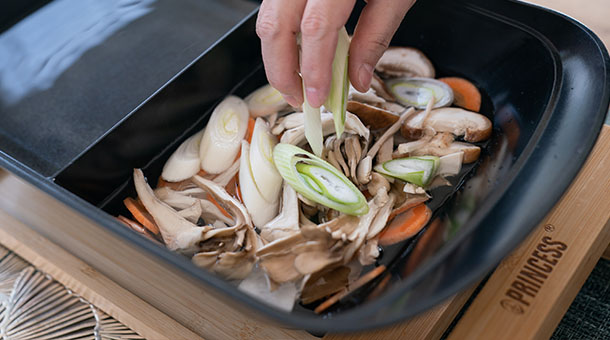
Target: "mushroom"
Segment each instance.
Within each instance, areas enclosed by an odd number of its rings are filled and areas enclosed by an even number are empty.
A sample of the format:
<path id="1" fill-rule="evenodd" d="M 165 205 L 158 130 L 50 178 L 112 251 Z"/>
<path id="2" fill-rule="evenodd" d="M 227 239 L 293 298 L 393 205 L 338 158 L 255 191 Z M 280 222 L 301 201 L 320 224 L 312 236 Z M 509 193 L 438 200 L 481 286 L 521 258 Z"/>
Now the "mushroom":
<path id="1" fill-rule="evenodd" d="M 367 155 L 359 162 L 357 169 L 357 179 L 359 183 L 359 184 L 366 185 L 371 180 L 372 166 L 372 157 Z"/>
<path id="2" fill-rule="evenodd" d="M 351 176 L 350 175 L 350 170 L 343 156 L 343 154 L 341 150 L 341 146 L 345 140 L 344 138 L 339 138 L 341 139 L 335 139 L 333 145 L 334 143 L 334 154 L 337 160 L 340 165 L 344 175 L 347 177 Z"/>
<path id="3" fill-rule="evenodd" d="M 351 272 L 350 268 L 346 266 L 341 266 L 334 268 L 330 268 L 324 271 L 312 274 L 305 284 L 300 297 L 302 304 L 308 304 L 335 293 L 340 290 L 348 284 L 348 278 Z"/>
<path id="4" fill-rule="evenodd" d="M 390 102 L 394 102 L 396 99 L 390 92 L 381 78 L 375 74 L 374 73 L 371 82 L 371 88 L 375 91 L 376 95 Z"/>
<path id="5" fill-rule="evenodd" d="M 193 205 L 187 208 L 178 211 L 178 214 L 194 224 L 197 224 L 202 212 L 202 208 L 200 203 L 196 201 Z"/>
<path id="6" fill-rule="evenodd" d="M 295 190 L 284 182 L 283 189 L 281 207 L 280 213 L 272 220 L 263 226 L 260 234 L 263 239 L 269 242 L 271 242 L 299 232 L 299 210 L 297 194 Z"/>
<path id="7" fill-rule="evenodd" d="M 371 265 L 375 262 L 379 255 L 378 241 L 376 239 L 372 239 L 366 241 L 364 245 L 362 246 L 358 252 L 358 260 L 360 264 L 364 266 Z"/>
<path id="8" fill-rule="evenodd" d="M 353 180 L 357 181 L 356 171 L 357 167 L 362 155 L 362 149 L 359 140 L 358 136 L 353 135 L 346 137 L 344 144 L 345 154 L 347 158 L 350 171 L 350 175 Z"/>
<path id="9" fill-rule="evenodd" d="M 394 139 L 393 134 L 392 136 L 388 137 L 384 143 L 381 146 L 377 154 L 377 163 L 383 163 L 392 159 L 392 155 L 394 147 Z"/>
<path id="10" fill-rule="evenodd" d="M 139 169 L 134 169 L 134 182 L 137 193 L 144 206 L 151 215 L 159 228 L 162 238 L 168 249 L 187 254 L 191 254 L 197 251 L 200 242 L 205 240 L 204 234 L 212 228 L 209 226 L 200 227 L 190 222 L 180 215 L 172 208 L 168 205 L 164 203 L 155 196 L 153 191 L 146 182 L 143 172 Z"/>
<path id="11" fill-rule="evenodd" d="M 416 139 L 420 137 L 425 129 L 430 129 L 436 132 L 449 132 L 456 136 L 464 136 L 464 140 L 471 142 L 478 142 L 489 138 L 492 130 L 492 123 L 488 118 L 480 114 L 459 108 L 442 108 L 432 110 L 424 123 L 420 125 L 421 121 L 426 117 L 423 111 L 418 113 L 406 121 L 401 128 L 401 133 L 405 138 Z"/>
<path id="12" fill-rule="evenodd" d="M 410 108 L 404 111 L 397 121 L 385 131 L 383 135 L 374 143 L 368 151 L 367 156 L 370 156 L 371 158 L 375 157 L 381 146 L 387 139 L 399 130 L 405 121 L 412 117 L 415 112 L 414 108 Z"/>
<path id="13" fill-rule="evenodd" d="M 388 194 L 388 199 L 379 210 L 377 214 L 371 223 L 366 238 L 368 240 L 370 240 L 379 234 L 386 226 L 393 209 L 396 198 L 395 194 Z"/>
<path id="14" fill-rule="evenodd" d="M 420 51 L 414 48 L 404 47 L 389 47 L 384 53 L 376 65 L 376 70 L 382 74 L 389 77 L 420 77 L 435 78 L 435 71 L 433 66 L 429 59 Z"/>
<path id="15" fill-rule="evenodd" d="M 167 187 L 164 187 L 155 189 L 155 194 L 159 199 L 173 208 L 179 210 L 186 209 L 197 203 L 201 205 L 201 216 L 206 222 L 211 223 L 215 221 L 221 221 L 232 226 L 234 222 L 232 218 L 225 215 L 220 210 L 215 204 L 205 199 L 199 198 L 197 197 L 202 195 L 204 196 L 208 195 L 200 188 L 194 188 L 181 191 L 175 191 Z"/>
<path id="16" fill-rule="evenodd" d="M 374 106 L 369 104 L 352 100 L 347 102 L 347 110 L 358 116 L 362 122 L 373 130 L 385 128 L 396 122 L 399 118 L 399 116 L 392 112 L 383 108 Z"/>
<path id="17" fill-rule="evenodd" d="M 403 191 L 408 194 L 420 195 L 427 194 L 424 188 L 415 185 L 411 183 L 406 182 L 403 188 Z"/>
<path id="18" fill-rule="evenodd" d="M 382 175 L 374 171 L 371 175 L 371 180 L 368 184 L 367 189 L 370 194 L 375 195 L 377 194 L 379 190 L 384 190 L 387 192 L 389 192 L 391 188 L 390 184 L 386 178 Z"/>
<path id="19" fill-rule="evenodd" d="M 371 88 L 365 92 L 360 92 L 350 85 L 348 99 L 350 101 L 355 101 L 369 104 L 374 105 L 378 105 L 387 101 L 385 99 L 377 95 L 375 91 Z"/>

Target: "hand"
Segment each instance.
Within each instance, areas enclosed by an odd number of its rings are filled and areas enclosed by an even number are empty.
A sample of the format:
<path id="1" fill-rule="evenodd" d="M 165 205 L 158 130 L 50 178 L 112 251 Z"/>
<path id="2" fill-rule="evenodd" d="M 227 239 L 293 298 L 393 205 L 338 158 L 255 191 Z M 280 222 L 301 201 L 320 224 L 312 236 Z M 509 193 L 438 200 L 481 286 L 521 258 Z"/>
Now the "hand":
<path id="1" fill-rule="evenodd" d="M 271 85 L 282 93 L 287 102 L 294 106 L 300 106 L 303 101 L 302 83 L 299 74 L 299 59 L 296 35 L 301 31 L 301 42 L 302 50 L 300 71 L 304 81 L 307 99 L 313 107 L 322 106 L 327 97 L 330 87 L 332 63 L 334 57 L 339 29 L 344 26 L 352 11 L 356 0 L 263 0 L 257 19 L 256 30 L 262 44 L 262 54 L 267 77 Z M 415 0 L 369 0 L 360 17 L 351 42 L 349 54 L 349 75 L 351 83 L 357 90 L 364 92 L 369 89 L 375 65 L 385 50 L 408 9 L 412 6 Z"/>

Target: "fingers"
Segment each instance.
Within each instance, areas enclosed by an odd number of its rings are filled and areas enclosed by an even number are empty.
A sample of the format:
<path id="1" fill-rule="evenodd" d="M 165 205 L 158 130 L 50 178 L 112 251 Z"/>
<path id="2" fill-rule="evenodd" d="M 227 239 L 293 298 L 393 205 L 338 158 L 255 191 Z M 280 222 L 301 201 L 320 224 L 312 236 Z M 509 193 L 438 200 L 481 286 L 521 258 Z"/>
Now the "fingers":
<path id="1" fill-rule="evenodd" d="M 306 0 L 291 0 L 288 6 L 286 0 L 264 0 L 260 8 L 257 19 L 256 31 L 261 40 L 262 53 L 267 79 L 274 88 L 281 92 L 288 103 L 296 107 L 301 105 L 303 101 L 301 78 L 298 73 L 299 67 L 296 37 L 299 31 L 301 19 L 305 6 Z"/>
<path id="2" fill-rule="evenodd" d="M 305 9 L 300 25 L 302 50 L 301 55 L 301 73 L 303 77 L 307 99 L 311 106 L 317 107 L 322 106 L 329 93 L 332 72 L 332 62 L 334 57 L 339 29 L 344 26 L 353 8 L 355 0 L 308 0 Z"/>
<path id="3" fill-rule="evenodd" d="M 416 0 L 389 1 L 369 0 L 360 17 L 350 45 L 349 72 L 350 81 L 355 88 L 359 91 L 364 92 L 369 89 L 374 68 L 377 62 L 388 46 L 393 35 L 403 19 L 405 14 Z"/>

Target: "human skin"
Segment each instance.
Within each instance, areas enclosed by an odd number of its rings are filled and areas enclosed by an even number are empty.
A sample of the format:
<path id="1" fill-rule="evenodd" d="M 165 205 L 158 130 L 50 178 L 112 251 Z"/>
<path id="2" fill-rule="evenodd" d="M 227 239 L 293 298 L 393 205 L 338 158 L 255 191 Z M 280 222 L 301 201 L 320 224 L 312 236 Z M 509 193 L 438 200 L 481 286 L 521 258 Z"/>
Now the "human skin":
<path id="1" fill-rule="evenodd" d="M 303 102 L 303 87 L 310 106 L 317 107 L 322 106 L 329 93 L 332 70 L 332 62 L 334 57 L 339 29 L 345 25 L 357 0 L 263 0 L 256 23 L 256 31 L 261 40 L 262 54 L 267 78 L 272 86 L 282 93 L 288 103 L 298 108 Z M 350 45 L 348 70 L 351 83 L 359 91 L 364 92 L 369 89 L 375 65 L 387 47 L 407 11 L 411 8 L 415 0 L 369 0 L 360 16 Z M 301 59 L 299 68 L 299 50 L 297 44 L 297 36 L 301 32 Z"/>

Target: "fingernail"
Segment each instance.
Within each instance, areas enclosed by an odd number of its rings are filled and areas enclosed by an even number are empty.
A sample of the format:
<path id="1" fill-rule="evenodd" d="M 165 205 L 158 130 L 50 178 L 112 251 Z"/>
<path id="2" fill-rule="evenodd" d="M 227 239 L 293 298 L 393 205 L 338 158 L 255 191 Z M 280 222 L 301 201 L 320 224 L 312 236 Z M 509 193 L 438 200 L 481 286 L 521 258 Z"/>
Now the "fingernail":
<path id="1" fill-rule="evenodd" d="M 306 97 L 308 102 L 312 107 L 317 108 L 323 105 L 323 99 L 321 95 L 321 91 L 315 88 L 311 87 L 307 87 L 306 90 Z"/>
<path id="2" fill-rule="evenodd" d="M 288 104 L 294 107 L 296 107 L 300 106 L 299 101 L 293 96 L 289 95 L 285 95 L 283 94 L 284 99 L 285 99 Z"/>
<path id="3" fill-rule="evenodd" d="M 360 68 L 358 74 L 359 82 L 362 88 L 364 88 L 366 92 L 370 87 L 371 82 L 373 73 L 373 69 L 371 65 L 365 63 L 360 66 Z"/>

